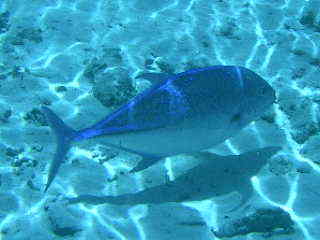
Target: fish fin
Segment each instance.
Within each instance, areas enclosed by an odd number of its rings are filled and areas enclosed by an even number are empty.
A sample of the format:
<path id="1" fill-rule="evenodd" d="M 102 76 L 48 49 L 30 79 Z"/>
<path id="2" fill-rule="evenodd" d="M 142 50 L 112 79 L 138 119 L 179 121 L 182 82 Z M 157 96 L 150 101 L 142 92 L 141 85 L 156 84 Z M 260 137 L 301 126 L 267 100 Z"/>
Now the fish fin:
<path id="1" fill-rule="evenodd" d="M 130 170 L 130 173 L 138 172 L 143 170 L 153 165 L 161 159 L 164 157 L 154 156 L 152 155 L 138 154 L 143 157 L 142 158 L 134 168 Z"/>
<path id="2" fill-rule="evenodd" d="M 53 111 L 46 107 L 42 107 L 42 111 L 44 114 L 46 118 L 49 125 L 55 134 L 57 141 L 57 145 L 55 154 L 50 166 L 46 185 L 44 191 L 46 192 L 50 186 L 58 172 L 59 168 L 65 157 L 69 149 L 70 149 L 71 143 L 73 139 L 76 134 L 76 131 L 71 128 L 64 123 Z"/>
<path id="3" fill-rule="evenodd" d="M 240 203 L 235 207 L 229 210 L 229 212 L 233 212 L 234 210 L 239 209 L 245 208 L 250 205 L 249 203 L 251 198 L 253 197 L 254 191 L 253 187 L 250 180 L 248 179 L 246 183 L 245 181 L 237 191 L 240 196 Z"/>
<path id="4" fill-rule="evenodd" d="M 235 190 L 233 193 L 229 194 L 228 193 L 229 197 L 233 197 L 229 200 L 225 200 L 221 205 L 225 205 L 224 208 L 224 212 L 227 213 L 231 213 L 237 211 L 241 209 L 246 209 L 250 204 L 249 202 L 253 195 L 253 190 L 252 186 L 250 182 L 249 182 L 245 184 L 241 184 L 241 186 L 240 188 Z M 232 202 L 233 204 L 234 205 L 230 207 L 226 202 Z M 238 200 L 237 200 L 232 196 L 237 196 Z"/>
<path id="5" fill-rule="evenodd" d="M 137 151 L 113 144 L 108 143 L 107 145 L 113 147 L 117 149 L 123 150 L 123 151 L 131 153 L 136 154 L 142 157 L 142 158 L 137 165 L 132 169 L 128 172 L 132 173 L 136 172 L 141 171 L 149 167 L 157 162 L 163 158 L 167 157 L 165 156 L 160 156 L 144 153 Z"/>
<path id="6" fill-rule="evenodd" d="M 67 204 L 72 204 L 83 203 L 95 205 L 104 204 L 109 203 L 107 204 L 122 205 L 132 205 L 139 204 L 139 200 L 137 203 L 134 201 L 135 197 L 135 194 L 122 194 L 124 195 L 114 196 L 105 196 L 85 195 L 80 195 L 76 197 L 70 198 L 65 198 Z"/>
<path id="7" fill-rule="evenodd" d="M 220 160 L 223 156 L 210 152 L 206 151 L 202 151 L 200 152 L 188 153 L 188 155 L 196 158 L 200 160 L 202 161 L 200 162 L 213 161 Z"/>
<path id="8" fill-rule="evenodd" d="M 175 74 L 161 73 L 143 73 L 139 75 L 135 78 L 142 78 L 148 80 L 152 83 L 158 83 L 164 80 L 169 78 Z"/>

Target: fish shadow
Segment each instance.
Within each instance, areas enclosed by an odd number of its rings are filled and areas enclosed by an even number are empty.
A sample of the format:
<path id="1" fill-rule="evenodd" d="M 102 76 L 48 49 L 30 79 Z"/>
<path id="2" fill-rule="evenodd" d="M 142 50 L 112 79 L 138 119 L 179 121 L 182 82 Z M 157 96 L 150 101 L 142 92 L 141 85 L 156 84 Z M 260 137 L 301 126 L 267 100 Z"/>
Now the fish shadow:
<path id="1" fill-rule="evenodd" d="M 157 204 L 173 202 L 180 203 L 182 202 L 197 201 L 218 197 L 234 192 L 238 192 L 241 196 L 241 203 L 236 207 L 238 208 L 246 204 L 253 194 L 253 188 L 251 184 L 251 177 L 255 176 L 271 157 L 281 149 L 280 147 L 268 147 L 244 153 L 239 155 L 221 156 L 207 152 L 203 152 L 192 155 L 200 160 L 200 164 L 181 175 L 174 180 L 158 186 L 153 187 L 134 193 L 124 194 L 116 196 L 106 196 L 80 195 L 77 197 L 66 199 L 68 204 L 84 203 L 97 205 L 107 203 L 117 205 Z"/>

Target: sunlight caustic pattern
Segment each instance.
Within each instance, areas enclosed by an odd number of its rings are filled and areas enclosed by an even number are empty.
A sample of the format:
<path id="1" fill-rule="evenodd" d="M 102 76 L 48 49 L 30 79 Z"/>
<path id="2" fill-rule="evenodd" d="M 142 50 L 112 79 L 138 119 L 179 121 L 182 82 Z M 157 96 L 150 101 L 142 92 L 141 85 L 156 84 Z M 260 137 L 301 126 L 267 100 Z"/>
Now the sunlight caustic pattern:
<path id="1" fill-rule="evenodd" d="M 94 97 L 95 85 L 104 80 L 117 81 L 129 81 L 134 86 L 143 85 L 141 80 L 134 78 L 145 71 L 164 72 L 180 72 L 191 68 L 222 64 L 244 66 L 258 73 L 273 86 L 277 94 L 277 100 L 268 116 L 251 124 L 246 131 L 254 135 L 254 141 L 241 145 L 236 137 L 225 142 L 222 148 L 225 152 L 239 154 L 253 146 L 263 147 L 272 145 L 272 139 L 261 126 L 270 125 L 284 136 L 283 153 L 291 157 L 293 165 L 304 164 L 311 169 L 308 175 L 316 179 L 320 176 L 319 155 L 312 153 L 313 140 L 319 133 L 320 110 L 319 103 L 319 53 L 320 46 L 319 25 L 316 21 L 316 13 L 311 12 L 318 6 L 317 1 L 297 1 L 293 0 L 271 1 L 216 1 L 196 0 L 174 1 L 154 0 L 152 5 L 143 1 L 69 0 L 20 2 L 5 0 L 0 5 L 0 13 L 9 10 L 16 20 L 11 31 L 0 37 L 1 52 L 7 54 L 0 57 L 0 76 L 9 75 L 10 84 L 0 87 L 0 109 L 13 106 L 9 124 L 1 116 L 0 137 L 5 149 L 24 149 L 24 153 L 18 153 L 12 161 L 24 159 L 39 160 L 39 165 L 32 170 L 20 170 L 12 180 L 6 180 L 11 188 L 2 191 L 12 192 L 17 198 L 19 210 L 7 213 L 0 221 L 0 240 L 10 239 L 14 233 L 9 231 L 19 218 L 45 219 L 47 206 L 54 201 L 52 195 L 43 196 L 40 190 L 45 181 L 43 172 L 49 158 L 51 142 L 48 138 L 46 126 L 35 127 L 25 120 L 21 121 L 26 112 L 31 112 L 34 106 L 49 102 L 65 119 L 80 128 L 104 116 L 107 111 L 102 100 Z M 72 163 L 58 178 L 53 191 L 56 195 L 74 196 L 87 190 L 97 194 L 111 195 L 142 190 L 147 186 L 170 180 L 179 175 L 179 167 L 171 157 L 162 162 L 162 169 L 148 173 L 139 173 L 133 177 L 121 176 L 134 166 L 134 158 L 121 153 L 107 161 L 93 156 L 91 144 L 73 147 L 70 158 Z M 159 229 L 158 235 L 146 228 L 146 219 L 152 215 L 153 207 L 141 205 L 118 211 L 109 206 L 90 206 L 79 204 L 65 209 L 76 209 L 82 217 L 75 226 L 74 234 L 80 239 L 92 238 L 101 239 L 107 235 L 114 239 L 131 239 L 148 240 L 155 236 L 168 236 L 168 229 Z M 300 185 L 305 176 L 294 171 L 282 176 L 288 183 L 289 198 L 283 204 L 268 197 L 273 192 L 264 183 L 265 172 L 252 178 L 252 184 L 261 201 L 280 208 L 288 213 L 305 240 L 318 240 L 320 235 L 313 226 L 319 219 L 319 205 L 313 216 L 304 212 L 295 205 L 302 201 L 300 194 L 309 194 Z M 182 206 L 196 211 L 209 228 L 219 229 L 218 205 L 213 199 L 200 202 L 185 202 Z M 8 161 L 3 161 L 0 170 L 1 181 L 12 178 L 15 173 Z M 84 187 L 81 173 L 87 166 L 88 172 L 98 171 L 102 173 L 94 179 L 82 177 L 92 183 L 90 190 Z M 22 34 L 18 29 L 40 30 L 41 38 L 26 36 L 19 38 Z M 47 153 L 35 151 L 34 142 L 44 145 Z M 48 228 L 39 239 L 51 238 Z M 98 184 L 105 180 L 107 174 L 108 181 L 102 187 Z M 36 232 L 40 230 L 43 223 L 34 227 Z M 29 19 L 35 25 L 28 25 L 24 19 Z M 126 76 L 119 80 L 114 75 Z M 73 176 L 68 185 L 67 176 Z M 19 229 L 28 233 L 31 229 Z M 80 168 L 78 175 L 75 171 Z"/>

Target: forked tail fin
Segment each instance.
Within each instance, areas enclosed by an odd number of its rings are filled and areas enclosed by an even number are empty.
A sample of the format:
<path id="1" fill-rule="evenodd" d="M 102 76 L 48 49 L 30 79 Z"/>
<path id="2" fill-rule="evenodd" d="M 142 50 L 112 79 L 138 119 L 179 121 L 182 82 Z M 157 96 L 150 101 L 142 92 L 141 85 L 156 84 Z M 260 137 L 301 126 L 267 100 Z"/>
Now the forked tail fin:
<path id="1" fill-rule="evenodd" d="M 57 143 L 56 151 L 53 159 L 50 166 L 46 185 L 45 189 L 45 193 L 47 191 L 54 179 L 58 172 L 59 168 L 65 157 L 69 149 L 70 149 L 71 143 L 77 132 L 65 124 L 53 111 L 46 107 L 42 107 L 42 111 L 45 115 L 48 123 L 51 128 L 55 134 L 56 135 Z"/>

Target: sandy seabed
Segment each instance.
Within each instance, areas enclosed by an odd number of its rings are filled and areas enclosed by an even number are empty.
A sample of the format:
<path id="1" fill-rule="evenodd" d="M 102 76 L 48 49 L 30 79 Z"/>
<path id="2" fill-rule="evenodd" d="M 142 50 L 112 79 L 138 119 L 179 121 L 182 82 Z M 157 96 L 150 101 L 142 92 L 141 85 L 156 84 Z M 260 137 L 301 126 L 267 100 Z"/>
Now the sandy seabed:
<path id="1" fill-rule="evenodd" d="M 320 202 L 320 137 L 319 130 L 320 78 L 320 0 L 252 0 L 248 1 L 214 0 L 143 0 L 2 0 L 0 4 L 0 219 L 0 239 L 6 240 L 83 239 L 156 240 L 176 239 L 199 240 L 220 239 L 216 236 L 239 240 L 246 239 L 308 240 L 320 238 L 319 218 Z M 55 149 L 54 139 L 40 110 L 40 105 L 48 105 L 71 126 L 77 129 L 89 126 L 147 87 L 149 83 L 136 78 L 140 73 L 149 71 L 175 73 L 194 68 L 221 64 L 245 66 L 261 75 L 276 91 L 277 101 L 263 117 L 254 122 L 235 137 L 211 150 L 222 155 L 239 154 L 259 148 L 277 145 L 283 148 L 251 181 L 254 193 L 247 207 L 230 213 L 220 213 L 221 201 L 212 199 L 195 202 L 126 206 L 78 204 L 69 206 L 63 201 L 63 197 L 73 197 L 81 194 L 114 195 L 137 191 L 162 183 L 190 167 L 192 162 L 181 156 L 168 158 L 144 172 L 133 175 L 126 174 L 139 159 L 131 154 L 107 148 L 97 140 L 87 141 L 73 147 L 50 190 L 44 195 L 43 190 L 47 175 L 47 170 Z M 260 230 L 252 222 L 268 224 L 262 215 L 269 219 L 285 219 L 269 229 Z M 231 196 L 223 201 L 232 204 L 239 200 Z M 260 209 L 278 209 L 273 211 Z"/>

